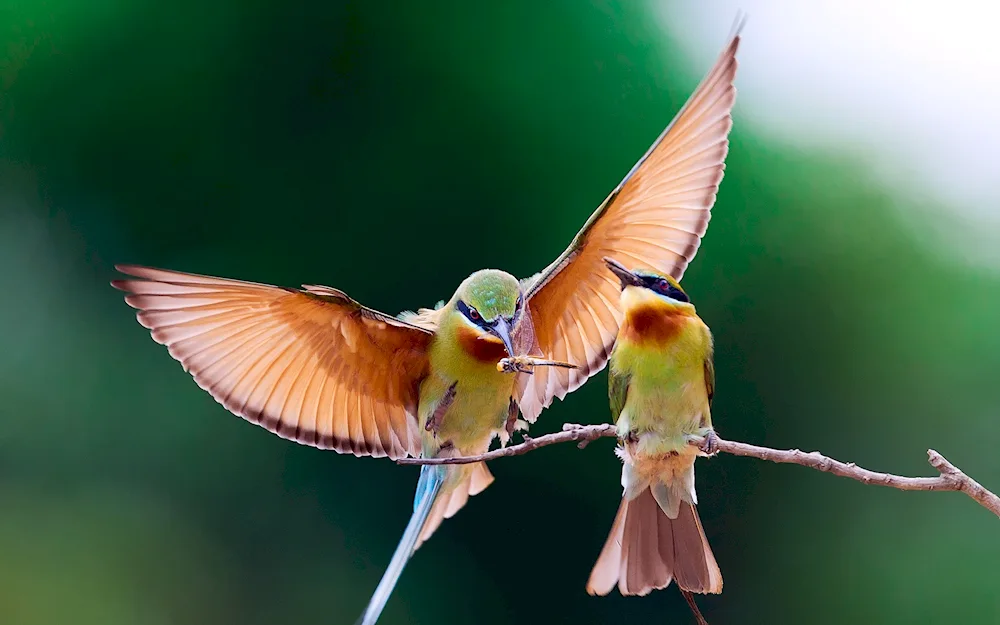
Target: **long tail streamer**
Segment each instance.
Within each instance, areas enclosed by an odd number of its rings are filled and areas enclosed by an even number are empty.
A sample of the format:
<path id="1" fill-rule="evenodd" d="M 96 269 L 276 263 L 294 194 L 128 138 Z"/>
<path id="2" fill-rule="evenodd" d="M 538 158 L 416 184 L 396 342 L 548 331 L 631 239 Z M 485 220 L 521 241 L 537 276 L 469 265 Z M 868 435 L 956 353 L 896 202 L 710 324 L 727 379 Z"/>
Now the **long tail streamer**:
<path id="1" fill-rule="evenodd" d="M 415 544 L 419 537 L 441 489 L 445 474 L 444 467 L 424 465 L 422 469 L 414 501 L 414 511 L 410 519 L 391 560 L 366 609 L 355 625 L 375 625 L 387 601 L 413 552 Z"/>

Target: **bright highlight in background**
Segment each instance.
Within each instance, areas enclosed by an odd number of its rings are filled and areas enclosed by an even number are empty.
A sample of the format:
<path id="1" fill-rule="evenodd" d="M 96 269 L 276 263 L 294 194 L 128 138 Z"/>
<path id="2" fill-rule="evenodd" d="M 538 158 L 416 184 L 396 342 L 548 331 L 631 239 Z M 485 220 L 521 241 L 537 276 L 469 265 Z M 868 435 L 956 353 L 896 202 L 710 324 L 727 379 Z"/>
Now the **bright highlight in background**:
<path id="1" fill-rule="evenodd" d="M 822 0 L 801 3 L 784 0 L 727 0 L 719 2 L 661 6 L 660 14 L 667 32 L 695 55 L 700 66 L 708 66 L 733 17 L 742 9 L 749 15 L 740 56 L 738 113 L 779 140 L 808 149 L 820 144 L 865 161 L 879 177 L 900 192 L 921 200 L 930 195 L 935 203 L 953 211 L 945 222 L 959 216 L 959 228 L 976 229 L 994 244 L 1000 233 L 1000 41 L 995 30 L 1000 16 L 999 4 L 972 0 L 958 0 L 945 4 L 896 1 Z"/>

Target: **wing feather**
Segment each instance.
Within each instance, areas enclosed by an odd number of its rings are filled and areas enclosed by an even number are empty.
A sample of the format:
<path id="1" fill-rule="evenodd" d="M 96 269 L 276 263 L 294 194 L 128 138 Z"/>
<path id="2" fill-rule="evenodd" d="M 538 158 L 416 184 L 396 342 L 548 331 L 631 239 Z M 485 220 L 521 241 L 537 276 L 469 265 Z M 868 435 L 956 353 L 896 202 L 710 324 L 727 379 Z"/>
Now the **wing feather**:
<path id="1" fill-rule="evenodd" d="M 543 355 L 576 364 L 578 369 L 539 368 L 531 378 L 518 381 L 519 403 L 523 415 L 531 422 L 555 399 L 573 391 L 605 366 L 621 322 L 620 287 L 604 268 L 603 257 L 609 256 L 635 269 L 652 269 L 680 280 L 697 251 L 708 224 L 724 170 L 736 93 L 733 83 L 737 66 L 736 55 L 740 41 L 739 26 L 715 64 L 675 118 L 597 210 L 562 255 L 540 273 L 524 282 L 538 348 Z"/>
<path id="2" fill-rule="evenodd" d="M 115 287 L 127 292 L 124 300 L 137 311 L 138 320 L 194 378 L 199 385 L 232 412 L 275 433 L 304 444 L 362 455 L 398 457 L 420 454 L 417 421 L 418 385 L 428 371 L 426 351 L 434 332 L 363 307 L 338 289 L 312 285 L 296 290 L 267 285 L 136 266 L 118 266 L 118 270 L 134 278 L 113 281 Z"/>

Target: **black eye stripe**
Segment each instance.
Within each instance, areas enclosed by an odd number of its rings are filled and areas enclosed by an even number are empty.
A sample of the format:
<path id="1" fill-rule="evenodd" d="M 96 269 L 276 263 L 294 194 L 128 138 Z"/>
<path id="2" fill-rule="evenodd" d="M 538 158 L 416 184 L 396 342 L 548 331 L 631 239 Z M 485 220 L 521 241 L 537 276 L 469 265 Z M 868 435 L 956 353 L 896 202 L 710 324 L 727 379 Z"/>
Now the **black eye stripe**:
<path id="1" fill-rule="evenodd" d="M 651 277 L 643 277 L 644 286 L 657 293 L 663 294 L 672 299 L 682 302 L 690 302 L 688 296 L 681 290 L 674 286 L 664 279 L 649 276 Z"/>
<path id="2" fill-rule="evenodd" d="M 459 300 L 457 304 L 457 307 L 462 314 L 466 317 L 472 320 L 472 316 L 470 307 L 463 301 Z"/>
<path id="3" fill-rule="evenodd" d="M 687 295 L 682 291 L 671 285 L 670 288 L 670 292 L 668 296 L 678 301 L 683 302 L 688 302 L 690 301 Z"/>
<path id="4" fill-rule="evenodd" d="M 463 301 L 459 300 L 457 304 L 458 310 L 468 319 L 478 326 L 485 328 L 491 327 L 496 324 L 496 320 L 491 323 L 486 321 L 477 310 L 469 306 Z M 473 311 L 477 314 L 474 318 Z"/>
<path id="5" fill-rule="evenodd" d="M 456 307 L 463 315 L 473 323 L 485 329 L 495 327 L 499 321 L 499 316 L 491 322 L 485 320 L 480 312 L 463 301 L 459 300 Z M 523 295 L 519 295 L 513 315 L 506 320 L 512 324 L 521 316 L 524 306 Z M 472 314 L 476 314 L 475 319 Z"/>

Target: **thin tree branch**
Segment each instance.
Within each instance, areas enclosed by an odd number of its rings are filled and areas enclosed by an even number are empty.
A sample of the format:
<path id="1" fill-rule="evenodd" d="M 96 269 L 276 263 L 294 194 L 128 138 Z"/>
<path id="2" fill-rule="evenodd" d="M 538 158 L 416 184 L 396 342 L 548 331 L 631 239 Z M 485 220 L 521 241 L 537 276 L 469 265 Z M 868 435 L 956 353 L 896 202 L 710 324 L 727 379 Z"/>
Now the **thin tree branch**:
<path id="1" fill-rule="evenodd" d="M 562 432 L 549 434 L 536 438 L 524 435 L 522 443 L 497 449 L 486 453 L 472 456 L 466 456 L 431 458 L 400 458 L 395 461 L 401 465 L 423 465 L 466 464 L 525 454 L 537 448 L 564 442 L 578 442 L 578 447 L 583 448 L 588 443 L 603 437 L 616 437 L 616 429 L 614 425 L 608 424 L 585 426 L 573 424 L 564 424 Z"/>
<path id="2" fill-rule="evenodd" d="M 928 461 L 940 474 L 936 477 L 908 477 L 872 471 L 850 463 L 841 462 L 816 452 L 803 452 L 797 449 L 779 450 L 738 442 L 717 439 L 714 443 L 720 452 L 778 463 L 795 464 L 870 484 L 911 491 L 961 491 L 1000 518 L 1000 498 L 967 475 L 934 450 L 928 450 Z M 525 436 L 522 443 L 473 456 L 436 458 L 407 458 L 396 460 L 401 465 L 416 465 L 465 464 L 525 454 L 538 448 L 560 443 L 575 442 L 582 448 L 588 443 L 603 437 L 616 437 L 615 425 L 607 424 L 586 426 L 566 423 L 563 431 L 534 438 Z M 700 446 L 705 441 L 694 438 L 690 444 Z"/>

